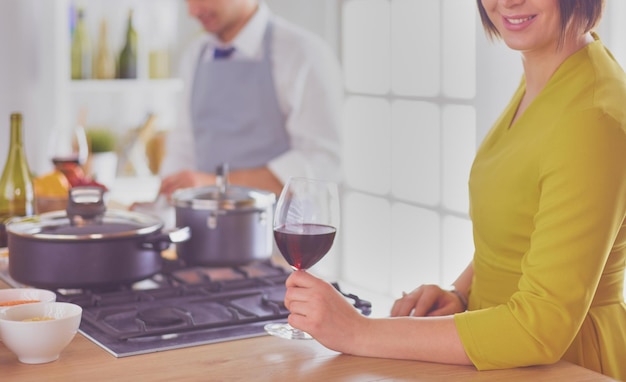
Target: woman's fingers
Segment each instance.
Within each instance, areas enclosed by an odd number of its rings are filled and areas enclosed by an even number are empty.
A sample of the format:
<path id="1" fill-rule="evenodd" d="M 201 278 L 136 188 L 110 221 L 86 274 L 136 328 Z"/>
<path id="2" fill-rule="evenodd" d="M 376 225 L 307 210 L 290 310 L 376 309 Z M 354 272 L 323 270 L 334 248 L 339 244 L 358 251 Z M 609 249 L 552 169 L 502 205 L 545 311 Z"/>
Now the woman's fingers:
<path id="1" fill-rule="evenodd" d="M 440 298 L 444 292 L 441 288 L 435 285 L 423 285 L 408 293 L 403 292 L 403 296 L 395 301 L 392 307 L 391 314 L 392 317 L 405 316 L 425 316 L 430 315 L 439 308 L 440 308 L 441 302 Z"/>

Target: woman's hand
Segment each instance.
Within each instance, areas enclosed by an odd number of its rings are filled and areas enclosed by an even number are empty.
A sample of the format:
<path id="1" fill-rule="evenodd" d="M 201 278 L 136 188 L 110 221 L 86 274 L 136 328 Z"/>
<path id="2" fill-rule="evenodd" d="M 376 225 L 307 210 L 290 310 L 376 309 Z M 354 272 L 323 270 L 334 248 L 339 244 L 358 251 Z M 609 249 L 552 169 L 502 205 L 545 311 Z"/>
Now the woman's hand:
<path id="1" fill-rule="evenodd" d="M 287 288 L 284 302 L 286 307 L 291 313 L 288 318 L 289 324 L 295 328 L 302 330 L 308 333 L 325 346 L 333 350 L 350 354 L 361 336 L 367 332 L 368 319 L 360 314 L 332 285 L 316 277 L 305 271 L 294 271 L 286 281 Z"/>
<path id="2" fill-rule="evenodd" d="M 423 285 L 407 294 L 403 292 L 403 296 L 395 301 L 391 311 L 391 317 L 406 316 L 414 316 L 418 317 L 425 316 L 442 316 L 462 312 L 465 308 L 459 297 L 452 292 L 447 291 L 436 285 Z"/>

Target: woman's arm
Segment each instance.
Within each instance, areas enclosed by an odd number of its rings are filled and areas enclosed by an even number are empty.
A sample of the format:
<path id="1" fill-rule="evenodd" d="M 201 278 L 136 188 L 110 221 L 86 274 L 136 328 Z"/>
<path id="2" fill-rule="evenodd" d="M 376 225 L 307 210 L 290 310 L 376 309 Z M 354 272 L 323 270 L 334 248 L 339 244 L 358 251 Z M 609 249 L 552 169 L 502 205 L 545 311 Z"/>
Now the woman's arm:
<path id="1" fill-rule="evenodd" d="M 333 350 L 349 354 L 362 356 L 417 360 L 455 364 L 471 365 L 457 333 L 453 317 L 401 317 L 376 319 L 363 316 L 355 309 L 329 284 L 304 271 L 296 271 L 290 275 L 286 283 L 287 287 L 285 304 L 291 313 L 288 320 L 291 325 L 308 333 L 325 346 Z"/>

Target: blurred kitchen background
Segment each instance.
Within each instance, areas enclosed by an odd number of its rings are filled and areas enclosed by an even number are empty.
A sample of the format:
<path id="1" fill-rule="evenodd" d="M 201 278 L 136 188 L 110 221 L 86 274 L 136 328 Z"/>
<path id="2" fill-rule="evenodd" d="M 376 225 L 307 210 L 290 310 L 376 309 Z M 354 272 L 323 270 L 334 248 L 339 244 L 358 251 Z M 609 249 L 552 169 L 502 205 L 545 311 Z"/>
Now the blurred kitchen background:
<path id="1" fill-rule="evenodd" d="M 486 39 L 473 0 L 266 0 L 272 11 L 318 34 L 334 48 L 344 69 L 346 95 L 344 133 L 344 176 L 341 233 L 333 252 L 313 269 L 328 278 L 340 279 L 362 289 L 389 298 L 423 283 L 450 284 L 472 258 L 471 224 L 468 218 L 467 176 L 477 146 L 509 98 L 520 78 L 521 64 L 518 54 Z M 100 177 L 123 202 L 153 199 L 159 179 L 153 175 L 158 165 L 161 139 L 176 125 L 178 100 L 183 85 L 176 77 L 177 60 L 189 39 L 201 29 L 187 14 L 184 0 L 0 0 L 0 166 L 4 164 L 8 146 L 10 112 L 18 111 L 24 113 L 24 136 L 30 168 L 39 175 L 52 169 L 51 157 L 67 149 L 77 125 L 112 132 L 116 138 L 117 164 L 112 179 Z M 129 10 L 133 9 L 133 24 L 138 34 L 138 57 L 137 80 L 72 80 L 70 74 L 71 34 L 76 25 L 75 14 L 82 8 L 93 53 L 97 49 L 102 23 L 106 19 L 108 45 L 116 56 L 124 45 Z M 626 1 L 607 0 L 607 9 L 598 33 L 622 64 L 626 66 Z"/>

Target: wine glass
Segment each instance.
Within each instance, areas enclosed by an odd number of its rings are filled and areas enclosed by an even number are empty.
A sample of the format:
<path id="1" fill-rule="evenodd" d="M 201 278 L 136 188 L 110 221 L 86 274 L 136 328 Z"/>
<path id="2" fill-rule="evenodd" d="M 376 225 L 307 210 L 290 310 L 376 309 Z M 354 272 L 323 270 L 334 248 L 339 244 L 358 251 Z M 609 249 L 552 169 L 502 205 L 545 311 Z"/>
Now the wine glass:
<path id="1" fill-rule="evenodd" d="M 295 270 L 305 270 L 310 268 L 325 256 L 332 246 L 339 223 L 339 199 L 337 186 L 334 182 L 299 177 L 289 178 L 283 189 L 276 206 L 273 228 L 275 241 L 279 250 L 289 265 Z M 265 326 L 265 330 L 270 334 L 287 339 L 311 339 L 310 335 L 285 323 L 270 323 Z"/>
<path id="2" fill-rule="evenodd" d="M 89 149 L 87 136 L 85 128 L 79 124 L 72 130 L 67 130 L 56 127 L 48 142 L 48 154 L 54 164 L 63 163 L 73 163 L 83 167 L 86 164 L 89 153 Z"/>

